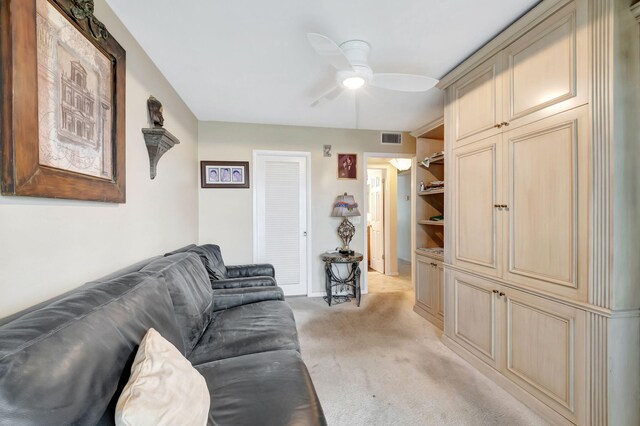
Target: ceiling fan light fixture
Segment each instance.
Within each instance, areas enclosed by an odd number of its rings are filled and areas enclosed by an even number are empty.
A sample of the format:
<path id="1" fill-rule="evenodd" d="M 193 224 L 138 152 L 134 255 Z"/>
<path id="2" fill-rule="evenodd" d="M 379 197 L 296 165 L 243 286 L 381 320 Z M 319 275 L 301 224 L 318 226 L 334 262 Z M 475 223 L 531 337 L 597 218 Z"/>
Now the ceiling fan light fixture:
<path id="1" fill-rule="evenodd" d="M 348 77 L 343 80 L 342 81 L 342 85 L 347 88 L 351 90 L 356 90 L 364 86 L 365 82 L 364 78 L 357 76 L 351 76 L 353 77 Z"/>

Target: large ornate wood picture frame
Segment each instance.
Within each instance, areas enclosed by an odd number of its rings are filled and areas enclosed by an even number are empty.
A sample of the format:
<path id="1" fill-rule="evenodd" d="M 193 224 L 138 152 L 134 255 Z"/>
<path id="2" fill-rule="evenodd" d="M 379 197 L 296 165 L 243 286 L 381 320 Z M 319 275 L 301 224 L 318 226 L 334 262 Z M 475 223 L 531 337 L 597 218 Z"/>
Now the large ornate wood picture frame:
<path id="1" fill-rule="evenodd" d="M 1 56 L 0 72 L 2 93 L 0 146 L 2 165 L 2 194 L 125 203 L 125 51 L 93 15 L 93 0 L 0 0 Z"/>

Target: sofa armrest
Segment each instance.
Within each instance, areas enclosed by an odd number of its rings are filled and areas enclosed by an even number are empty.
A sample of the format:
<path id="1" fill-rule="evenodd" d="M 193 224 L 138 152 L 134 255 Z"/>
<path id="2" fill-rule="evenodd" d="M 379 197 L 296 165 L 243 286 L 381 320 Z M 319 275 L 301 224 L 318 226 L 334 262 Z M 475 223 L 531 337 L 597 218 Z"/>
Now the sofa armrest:
<path id="1" fill-rule="evenodd" d="M 220 289 L 230 289 L 258 287 L 277 287 L 275 279 L 271 277 L 267 276 L 261 276 L 257 277 L 250 277 L 238 278 L 219 280 L 211 280 L 211 286 L 213 290 Z"/>
<path id="2" fill-rule="evenodd" d="M 250 264 L 246 265 L 237 265 L 227 266 L 227 277 L 230 278 L 250 277 L 257 276 L 264 276 L 275 277 L 275 271 L 273 265 L 269 264 Z"/>
<path id="3" fill-rule="evenodd" d="M 284 294 L 281 288 L 272 286 L 270 287 L 260 287 L 238 288 L 219 289 L 213 290 L 213 304 L 212 309 L 214 312 L 248 304 L 271 300 L 284 301 Z"/>

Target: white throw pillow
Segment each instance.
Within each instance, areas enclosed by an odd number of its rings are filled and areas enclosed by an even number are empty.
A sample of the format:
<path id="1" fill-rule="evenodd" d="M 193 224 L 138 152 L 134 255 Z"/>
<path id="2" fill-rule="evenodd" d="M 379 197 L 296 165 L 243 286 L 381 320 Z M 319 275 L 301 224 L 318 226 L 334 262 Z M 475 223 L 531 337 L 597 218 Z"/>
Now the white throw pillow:
<path id="1" fill-rule="evenodd" d="M 206 425 L 210 406 L 210 395 L 204 378 L 179 351 L 175 346 L 164 339 L 155 329 L 150 328 L 140 344 L 132 366 L 130 378 L 117 402 L 115 417 L 116 425 L 131 426 L 154 425 L 176 425 L 201 426 Z"/>

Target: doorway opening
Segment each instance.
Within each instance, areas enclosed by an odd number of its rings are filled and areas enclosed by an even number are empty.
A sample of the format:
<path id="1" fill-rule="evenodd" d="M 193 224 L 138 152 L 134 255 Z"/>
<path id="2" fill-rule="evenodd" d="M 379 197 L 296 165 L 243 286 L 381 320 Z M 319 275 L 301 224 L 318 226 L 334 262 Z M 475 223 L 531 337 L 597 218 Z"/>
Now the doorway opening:
<path id="1" fill-rule="evenodd" d="M 363 207 L 363 231 L 367 241 L 364 261 L 367 273 L 363 275 L 363 291 L 370 291 L 369 284 L 375 286 L 374 291 L 392 291 L 394 285 L 413 289 L 413 252 L 411 248 L 414 244 L 414 211 L 415 201 L 411 190 L 415 184 L 415 158 L 413 154 L 377 153 L 365 153 L 366 175 L 364 182 L 365 201 Z"/>

